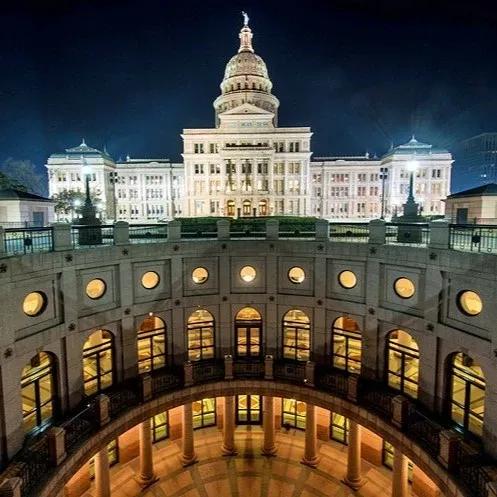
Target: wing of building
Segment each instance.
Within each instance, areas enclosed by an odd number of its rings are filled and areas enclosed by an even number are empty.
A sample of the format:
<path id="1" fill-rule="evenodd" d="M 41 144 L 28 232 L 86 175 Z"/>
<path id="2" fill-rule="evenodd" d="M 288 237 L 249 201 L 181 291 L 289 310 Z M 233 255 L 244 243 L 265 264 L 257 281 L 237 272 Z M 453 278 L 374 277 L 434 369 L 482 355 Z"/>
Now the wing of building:
<path id="1" fill-rule="evenodd" d="M 449 193 L 452 159 L 450 152 L 414 139 L 393 148 L 381 158 L 368 156 L 322 157 L 311 160 L 311 127 L 278 127 L 279 100 L 272 93 L 272 84 L 265 61 L 254 52 L 252 31 L 247 22 L 240 31 L 238 52 L 228 61 L 220 87 L 221 93 L 214 101 L 214 128 L 183 129 L 183 163 L 173 163 L 166 159 L 149 160 L 128 158 L 125 162 L 115 162 L 108 154 L 83 144 L 54 155 L 48 159 L 50 196 L 70 189 L 84 190 L 83 165 L 91 167 L 91 188 L 101 201 L 101 218 L 140 222 L 155 222 L 179 216 L 227 216 L 310 215 L 329 219 L 362 220 L 400 215 L 408 194 L 410 174 L 408 164 L 416 163 L 414 182 L 414 195 L 423 215 L 443 215 L 444 200 Z"/>

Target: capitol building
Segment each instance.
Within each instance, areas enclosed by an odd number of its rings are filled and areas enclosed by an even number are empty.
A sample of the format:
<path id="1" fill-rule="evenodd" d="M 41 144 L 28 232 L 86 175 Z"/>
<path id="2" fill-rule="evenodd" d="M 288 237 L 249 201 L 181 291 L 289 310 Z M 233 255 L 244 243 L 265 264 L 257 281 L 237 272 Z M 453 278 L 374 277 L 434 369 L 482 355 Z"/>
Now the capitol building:
<path id="1" fill-rule="evenodd" d="M 89 174 L 91 191 L 99 198 L 100 217 L 104 221 L 118 220 L 137 223 L 152 223 L 177 217 L 218 216 L 242 217 L 263 216 L 312 216 L 328 219 L 365 221 L 381 217 L 389 218 L 402 214 L 409 188 L 410 166 L 415 165 L 414 194 L 424 216 L 439 216 L 444 214 L 444 200 L 449 193 L 452 158 L 450 152 L 419 141 L 413 136 L 407 143 L 393 147 L 381 158 L 369 156 L 312 157 L 312 130 L 308 127 L 280 127 L 278 122 L 279 100 L 272 92 L 273 85 L 264 60 L 254 52 L 252 31 L 246 18 L 239 35 L 240 46 L 237 53 L 228 61 L 220 87 L 221 93 L 214 101 L 214 128 L 183 129 L 183 163 L 175 163 L 165 159 L 131 159 L 116 162 L 108 153 L 89 146 L 84 141 L 79 145 L 51 155 L 47 162 L 50 197 L 66 190 L 84 191 L 85 176 Z"/>

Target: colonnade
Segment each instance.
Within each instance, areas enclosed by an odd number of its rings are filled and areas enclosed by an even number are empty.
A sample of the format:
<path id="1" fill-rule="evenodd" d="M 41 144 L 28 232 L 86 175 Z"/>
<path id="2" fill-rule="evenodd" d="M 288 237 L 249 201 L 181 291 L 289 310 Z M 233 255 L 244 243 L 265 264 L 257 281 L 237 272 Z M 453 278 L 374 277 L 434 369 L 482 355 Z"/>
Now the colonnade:
<path id="1" fill-rule="evenodd" d="M 361 468 L 361 426 L 349 419 L 349 435 L 347 459 L 347 469 L 342 482 L 354 490 L 359 489 L 365 482 Z M 154 470 L 151 429 L 151 422 L 149 418 L 139 425 L 139 472 L 135 480 L 143 487 L 147 487 L 158 480 Z M 306 404 L 306 420 L 304 453 L 300 462 L 314 469 L 319 463 L 317 436 L 316 407 L 311 404 Z M 182 445 L 181 462 L 184 467 L 194 464 L 198 460 L 194 448 L 194 435 L 192 409 L 192 403 L 187 403 L 183 405 L 182 420 Z M 264 456 L 275 456 L 277 452 L 275 441 L 274 398 L 269 396 L 263 396 L 263 440 L 261 452 Z M 226 396 L 224 400 L 223 441 L 221 449 L 222 455 L 231 456 L 238 454 L 235 444 L 235 396 Z M 405 497 L 409 496 L 408 477 L 408 458 L 399 450 L 395 450 L 394 457 L 392 481 L 392 497 Z M 95 497 L 111 497 L 109 462 L 106 446 L 95 455 Z"/>

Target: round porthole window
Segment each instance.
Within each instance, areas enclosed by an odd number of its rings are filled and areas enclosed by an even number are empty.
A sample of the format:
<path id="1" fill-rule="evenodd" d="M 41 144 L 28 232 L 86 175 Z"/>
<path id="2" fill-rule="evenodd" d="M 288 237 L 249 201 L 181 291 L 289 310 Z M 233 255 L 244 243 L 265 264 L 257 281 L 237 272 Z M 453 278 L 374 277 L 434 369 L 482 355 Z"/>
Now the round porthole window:
<path id="1" fill-rule="evenodd" d="M 415 285 L 410 279 L 403 277 L 397 279 L 394 283 L 394 290 L 396 294 L 400 297 L 404 299 L 408 299 L 412 297 L 415 293 Z"/>
<path id="2" fill-rule="evenodd" d="M 476 292 L 468 290 L 464 290 L 459 293 L 457 298 L 457 302 L 460 309 L 463 313 L 469 316 L 475 316 L 481 313 L 483 306 L 482 301 L 480 297 Z"/>
<path id="3" fill-rule="evenodd" d="M 338 280 L 341 286 L 347 289 L 351 289 L 355 287 L 357 283 L 357 278 L 354 272 L 353 272 L 349 270 L 345 270 L 341 272 L 340 272 L 338 276 Z"/>
<path id="4" fill-rule="evenodd" d="M 47 304 L 47 300 L 46 296 L 43 292 L 35 291 L 37 292 L 32 292 L 26 295 L 22 304 L 23 312 L 28 316 L 32 317 L 40 315 L 45 309 Z"/>
<path id="5" fill-rule="evenodd" d="M 106 284 L 103 280 L 99 279 L 93 279 L 87 283 L 86 288 L 86 293 L 89 298 L 94 300 L 101 298 L 105 294 L 106 290 Z"/>
<path id="6" fill-rule="evenodd" d="M 241 268 L 240 272 L 240 276 L 242 280 L 248 283 L 254 281 L 254 280 L 256 276 L 256 269 L 251 266 L 245 266 Z"/>
<path id="7" fill-rule="evenodd" d="M 198 284 L 202 284 L 206 282 L 209 276 L 209 274 L 206 268 L 202 267 L 197 267 L 199 268 L 195 268 L 192 272 L 192 279 L 194 283 Z"/>
<path id="8" fill-rule="evenodd" d="M 291 282 L 295 284 L 299 284 L 303 282 L 305 279 L 305 273 L 303 269 L 300 267 L 297 266 L 290 268 L 288 272 L 288 278 Z"/>
<path id="9" fill-rule="evenodd" d="M 146 289 L 153 289 L 157 287 L 160 281 L 160 277 L 159 276 L 156 272 L 152 271 L 147 271 L 149 272 L 145 272 L 142 276 L 141 281 L 142 286 Z"/>

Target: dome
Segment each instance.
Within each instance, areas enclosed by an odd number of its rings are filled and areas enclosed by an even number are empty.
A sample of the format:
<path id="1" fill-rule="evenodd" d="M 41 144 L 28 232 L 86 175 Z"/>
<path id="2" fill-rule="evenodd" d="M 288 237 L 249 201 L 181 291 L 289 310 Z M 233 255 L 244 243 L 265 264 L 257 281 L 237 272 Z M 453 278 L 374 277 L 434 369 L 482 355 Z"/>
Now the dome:
<path id="1" fill-rule="evenodd" d="M 224 77 L 224 79 L 237 76 L 252 75 L 265 78 L 269 78 L 267 68 L 265 63 L 261 57 L 252 52 L 244 51 L 237 54 L 230 59 L 226 66 Z"/>

